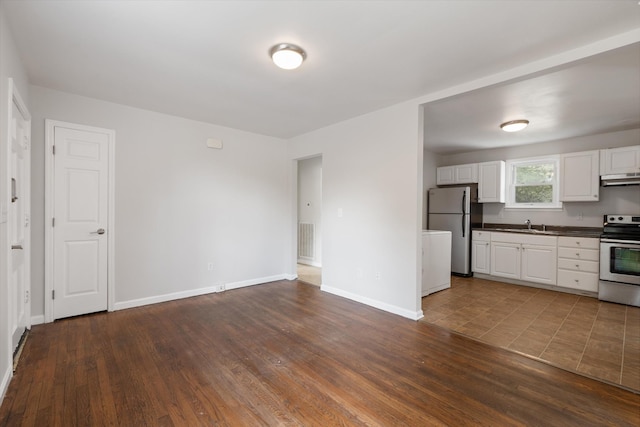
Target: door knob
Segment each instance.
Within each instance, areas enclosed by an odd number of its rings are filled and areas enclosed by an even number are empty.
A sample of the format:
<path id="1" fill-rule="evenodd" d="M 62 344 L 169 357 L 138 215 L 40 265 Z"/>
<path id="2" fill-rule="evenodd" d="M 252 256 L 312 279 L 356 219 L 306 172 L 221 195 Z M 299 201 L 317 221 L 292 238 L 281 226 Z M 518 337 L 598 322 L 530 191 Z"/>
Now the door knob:
<path id="1" fill-rule="evenodd" d="M 102 228 L 101 228 L 94 232 L 91 232 L 91 234 L 97 234 L 101 235 L 105 233 L 105 230 Z"/>

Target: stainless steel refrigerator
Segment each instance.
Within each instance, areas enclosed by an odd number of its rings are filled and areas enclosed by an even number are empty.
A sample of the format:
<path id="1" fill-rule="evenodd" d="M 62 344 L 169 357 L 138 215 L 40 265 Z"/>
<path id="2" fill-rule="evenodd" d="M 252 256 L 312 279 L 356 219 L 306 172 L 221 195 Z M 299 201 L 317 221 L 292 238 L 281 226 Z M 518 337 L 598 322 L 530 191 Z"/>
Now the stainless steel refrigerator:
<path id="1" fill-rule="evenodd" d="M 482 227 L 482 204 L 477 203 L 477 186 L 463 186 L 459 187 L 433 188 L 428 190 L 428 229 L 452 231 L 452 241 L 451 270 L 452 274 L 464 276 L 471 276 L 471 249 L 472 228 Z"/>

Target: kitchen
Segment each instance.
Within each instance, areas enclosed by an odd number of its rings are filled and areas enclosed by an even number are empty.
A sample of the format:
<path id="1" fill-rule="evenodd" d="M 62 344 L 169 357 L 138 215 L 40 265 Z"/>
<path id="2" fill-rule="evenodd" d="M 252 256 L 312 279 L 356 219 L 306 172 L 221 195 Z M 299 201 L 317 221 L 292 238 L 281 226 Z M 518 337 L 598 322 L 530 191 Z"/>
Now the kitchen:
<path id="1" fill-rule="evenodd" d="M 473 232 L 473 250 L 469 256 L 469 275 L 473 269 L 473 280 L 453 276 L 453 287 L 465 288 L 472 282 L 478 287 L 490 285 L 500 287 L 502 282 L 528 285 L 519 292 L 537 292 L 548 297 L 565 293 L 565 297 L 596 302 L 601 279 L 599 247 L 606 215 L 615 215 L 609 223 L 616 224 L 620 216 L 630 220 L 640 215 L 640 192 L 636 174 L 640 172 L 639 79 L 640 58 L 637 44 L 524 79 L 471 92 L 424 105 L 425 150 L 438 152 L 440 156 L 435 160 L 425 155 L 424 183 L 425 225 L 427 220 L 429 188 L 463 185 L 475 191 L 480 180 L 482 219 Z M 557 199 L 561 204 L 540 209 L 509 205 L 508 176 L 519 161 L 557 158 L 558 166 Z M 484 292 L 467 287 L 467 296 L 434 295 L 423 299 L 424 319 L 459 331 L 471 322 L 462 315 L 454 322 L 456 304 L 469 304 L 468 295 L 482 296 Z M 634 185 L 611 185 L 600 177 L 617 173 L 636 173 Z M 500 130 L 499 123 L 519 119 L 529 119 L 529 126 L 521 132 L 505 133 Z M 547 247 L 532 257 L 536 262 L 529 262 L 517 252 L 531 243 L 543 248 L 546 241 Z M 629 261 L 630 277 L 637 279 L 637 257 Z M 638 305 L 635 293 L 615 302 Z M 495 344 L 506 347 L 517 341 L 517 335 L 506 343 L 496 339 Z M 640 373 L 635 371 L 631 387 L 637 389 Z M 581 252 L 588 258 L 577 260 L 568 255 Z M 526 316 L 524 304 L 520 309 L 520 320 Z M 519 310 L 514 310 L 510 321 L 517 319 Z M 538 358 L 544 352 L 531 353 L 517 349 Z M 587 245 L 575 253 L 575 244 Z M 471 330 L 463 330 L 466 334 L 474 336 Z M 484 295 L 492 293 L 487 287 Z M 487 187 L 487 178 L 493 185 Z"/>

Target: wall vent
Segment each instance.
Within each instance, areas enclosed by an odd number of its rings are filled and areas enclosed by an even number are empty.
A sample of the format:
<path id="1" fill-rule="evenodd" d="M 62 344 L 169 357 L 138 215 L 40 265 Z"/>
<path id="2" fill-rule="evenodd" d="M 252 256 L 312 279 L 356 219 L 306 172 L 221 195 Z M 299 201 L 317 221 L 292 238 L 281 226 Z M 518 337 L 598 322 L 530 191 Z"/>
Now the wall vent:
<path id="1" fill-rule="evenodd" d="M 315 245 L 315 225 L 311 223 L 299 223 L 298 238 L 298 257 L 312 260 L 316 256 L 314 255 Z"/>

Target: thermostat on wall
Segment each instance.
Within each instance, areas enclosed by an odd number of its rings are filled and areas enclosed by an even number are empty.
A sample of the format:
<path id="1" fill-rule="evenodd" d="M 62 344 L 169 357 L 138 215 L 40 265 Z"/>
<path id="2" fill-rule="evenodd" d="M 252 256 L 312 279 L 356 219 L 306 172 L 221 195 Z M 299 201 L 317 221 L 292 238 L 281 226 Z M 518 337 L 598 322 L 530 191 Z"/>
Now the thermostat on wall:
<path id="1" fill-rule="evenodd" d="M 222 149 L 223 145 L 222 140 L 220 139 L 212 138 L 208 138 L 207 141 L 207 147 L 210 148 L 218 149 Z"/>

